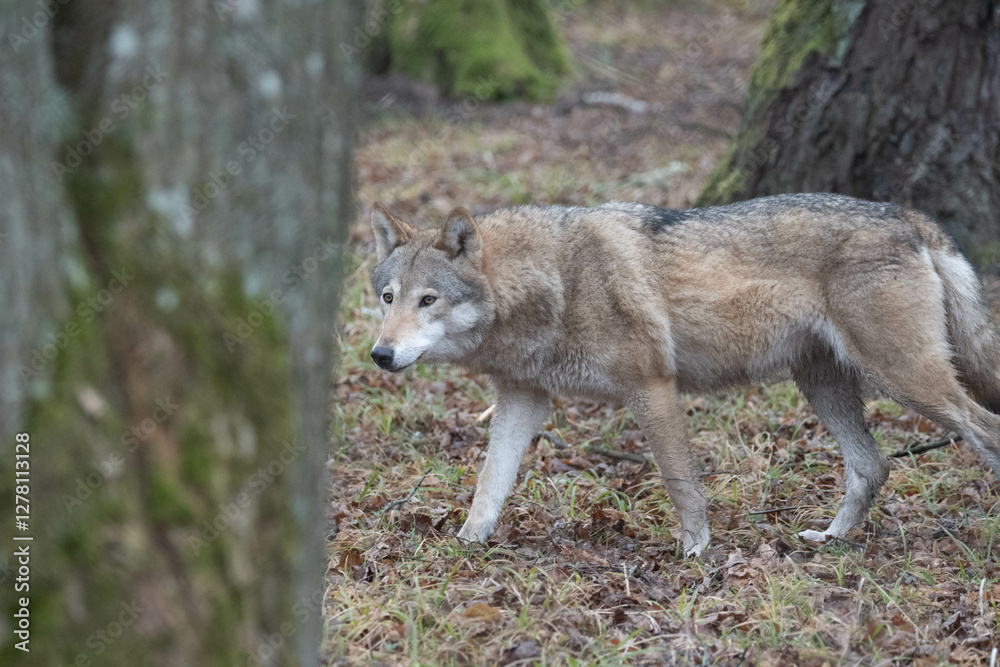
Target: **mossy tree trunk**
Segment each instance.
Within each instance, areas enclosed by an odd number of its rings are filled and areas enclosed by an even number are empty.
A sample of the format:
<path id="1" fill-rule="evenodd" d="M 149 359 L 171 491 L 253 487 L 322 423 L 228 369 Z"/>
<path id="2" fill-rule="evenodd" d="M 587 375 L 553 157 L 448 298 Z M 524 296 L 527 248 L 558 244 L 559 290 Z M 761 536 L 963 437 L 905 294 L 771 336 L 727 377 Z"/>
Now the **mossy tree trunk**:
<path id="1" fill-rule="evenodd" d="M 31 435 L 30 521 L 31 591 L 14 593 L 17 564 L 12 558 L 13 509 L 2 523 L 3 572 L 0 664 L 77 665 L 316 665 L 319 658 L 324 585 L 329 403 L 343 245 L 352 211 L 349 188 L 352 105 L 360 77 L 340 50 L 361 18 L 360 2 L 276 3 L 156 3 L 137 0 L 49 3 L 50 12 L 32 0 L 16 0 L 0 6 L 2 118 L 0 127 L 0 486 L 4 508 L 14 506 L 14 433 Z M 23 595 L 30 595 L 30 655 L 16 649 L 11 616 Z"/>
<path id="2" fill-rule="evenodd" d="M 537 99 L 551 97 L 557 90 L 559 77 L 570 72 L 570 59 L 548 11 L 549 3 L 543 0 L 385 0 L 369 16 L 365 30 L 377 43 L 382 27 L 388 24 L 388 48 L 390 64 L 409 75 L 432 82 L 448 94 L 483 99 L 518 97 Z"/>
<path id="3" fill-rule="evenodd" d="M 727 160 L 717 169 L 698 204 L 708 205 L 785 192 L 838 192 L 872 200 L 896 202 L 934 214 L 959 241 L 977 264 L 997 268 L 1000 255 L 1000 94 L 1000 4 L 994 0 L 934 0 L 903 2 L 828 0 L 783 0 L 775 10 L 764 40 L 764 49 L 752 75 L 743 122 Z"/>

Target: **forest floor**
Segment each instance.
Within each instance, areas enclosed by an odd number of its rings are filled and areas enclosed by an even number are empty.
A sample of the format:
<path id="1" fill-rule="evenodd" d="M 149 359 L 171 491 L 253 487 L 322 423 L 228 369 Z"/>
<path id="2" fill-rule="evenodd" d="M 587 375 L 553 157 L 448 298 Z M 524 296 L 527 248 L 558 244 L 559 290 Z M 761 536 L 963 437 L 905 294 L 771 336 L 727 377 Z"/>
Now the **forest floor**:
<path id="1" fill-rule="evenodd" d="M 691 433 L 711 501 L 712 544 L 699 559 L 679 555 L 677 518 L 653 465 L 604 457 L 595 446 L 643 455 L 649 450 L 626 409 L 559 398 L 545 428 L 559 435 L 559 445 L 542 438 L 531 445 L 494 537 L 487 546 L 464 546 L 455 537 L 467 513 L 487 444 L 488 422 L 479 418 L 494 399 L 488 380 L 449 367 L 422 367 L 397 376 L 376 370 L 367 356 L 379 329 L 375 298 L 367 282 L 374 248 L 366 217 L 359 213 L 344 304 L 343 363 L 337 389 L 331 525 L 326 651 L 331 664 L 432 665 L 469 664 L 698 664 L 702 665 L 987 664 L 1000 642 L 1000 499 L 997 480 L 964 443 L 912 457 L 893 458 L 890 479 L 867 523 L 835 543 L 818 546 L 799 541 L 797 531 L 828 524 L 844 491 L 844 467 L 839 449 L 794 386 L 788 383 L 719 395 L 686 397 Z M 626 9 L 594 4 L 558 17 L 579 69 L 571 90 L 551 105 L 430 102 L 437 111 L 419 115 L 421 89 L 386 85 L 369 104 L 375 116 L 360 133 L 356 162 L 358 197 L 367 210 L 376 199 L 416 226 L 435 224 L 456 204 L 480 212 L 517 203 L 593 204 L 617 198 L 678 208 L 691 205 L 738 125 L 740 106 L 771 3 L 714 1 L 665 8 L 653 2 Z M 872 403 L 868 421 L 886 453 L 946 436 L 932 423 L 887 401 Z M 646 104 L 646 111 L 585 103 L 593 91 L 615 92 Z"/>

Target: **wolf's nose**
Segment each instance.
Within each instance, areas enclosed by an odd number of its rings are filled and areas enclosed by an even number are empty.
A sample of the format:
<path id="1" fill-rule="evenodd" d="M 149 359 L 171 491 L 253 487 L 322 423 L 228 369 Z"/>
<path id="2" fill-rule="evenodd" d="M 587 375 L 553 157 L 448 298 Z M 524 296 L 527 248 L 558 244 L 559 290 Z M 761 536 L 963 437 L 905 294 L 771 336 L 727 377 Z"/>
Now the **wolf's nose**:
<path id="1" fill-rule="evenodd" d="M 392 364 L 394 353 L 392 349 L 384 346 L 380 346 L 374 348 L 371 352 L 371 357 L 378 367 L 385 369 L 389 369 Z"/>

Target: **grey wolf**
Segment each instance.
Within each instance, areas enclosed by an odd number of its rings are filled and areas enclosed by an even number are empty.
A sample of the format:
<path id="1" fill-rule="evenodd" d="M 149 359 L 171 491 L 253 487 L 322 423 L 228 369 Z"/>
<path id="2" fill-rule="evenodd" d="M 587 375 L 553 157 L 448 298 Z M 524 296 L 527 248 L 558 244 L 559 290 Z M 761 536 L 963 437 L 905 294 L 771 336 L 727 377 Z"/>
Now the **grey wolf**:
<path id="1" fill-rule="evenodd" d="M 841 507 L 826 531 L 805 530 L 802 537 L 817 541 L 840 537 L 866 517 L 888 475 L 889 465 L 865 424 L 865 398 L 884 395 L 962 435 L 1000 476 L 1000 337 L 973 269 L 942 230 L 928 216 L 899 206 L 828 194 L 777 195 L 703 210 L 671 210 L 643 204 L 614 202 L 591 208 L 521 206 L 474 217 L 463 208 L 454 209 L 440 230 L 418 231 L 377 203 L 372 214 L 378 256 L 371 280 L 385 318 L 371 357 L 383 370 L 400 371 L 419 361 L 453 363 L 490 376 L 498 392 L 487 453 L 471 508 L 459 538 L 482 541 L 492 533 L 524 452 L 549 413 L 551 395 L 558 393 L 622 403 L 630 407 L 650 446 L 681 522 L 684 553 L 698 555 L 709 542 L 706 502 L 689 447 L 681 395 L 792 377 L 843 451 L 847 488 Z"/>

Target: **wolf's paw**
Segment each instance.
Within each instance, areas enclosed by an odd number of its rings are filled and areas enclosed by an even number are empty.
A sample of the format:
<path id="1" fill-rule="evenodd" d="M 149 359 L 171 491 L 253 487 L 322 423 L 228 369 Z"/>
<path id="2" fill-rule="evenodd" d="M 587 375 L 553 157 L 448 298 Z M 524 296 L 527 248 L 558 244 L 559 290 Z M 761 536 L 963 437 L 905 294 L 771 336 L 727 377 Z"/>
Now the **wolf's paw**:
<path id="1" fill-rule="evenodd" d="M 698 534 L 686 533 L 683 540 L 684 548 L 684 555 L 686 558 L 699 557 L 702 552 L 708 545 L 710 537 L 709 531 L 707 526 L 703 526 L 703 528 L 696 533 Z"/>
<path id="2" fill-rule="evenodd" d="M 457 537 L 461 540 L 473 543 L 484 543 L 494 532 L 494 521 L 476 520 L 471 516 L 464 524 Z"/>
<path id="3" fill-rule="evenodd" d="M 707 547 L 707 542 L 703 544 L 691 544 L 685 545 L 684 550 L 684 558 L 696 558 L 700 556 L 705 547 Z"/>
<path id="4" fill-rule="evenodd" d="M 820 543 L 825 543 L 830 537 L 828 533 L 809 529 L 801 531 L 797 534 L 800 538 L 806 541 Z"/>

